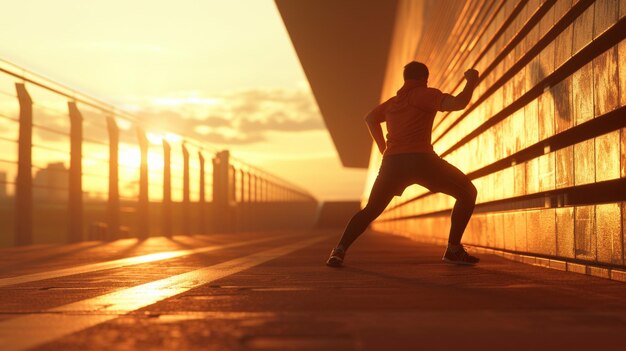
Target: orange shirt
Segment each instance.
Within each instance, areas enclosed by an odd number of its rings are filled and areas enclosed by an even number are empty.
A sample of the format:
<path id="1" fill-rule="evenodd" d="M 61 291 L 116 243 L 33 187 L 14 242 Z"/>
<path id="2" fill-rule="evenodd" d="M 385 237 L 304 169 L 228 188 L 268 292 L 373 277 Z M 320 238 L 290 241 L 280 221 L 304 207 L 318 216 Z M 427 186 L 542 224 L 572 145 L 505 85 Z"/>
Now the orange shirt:
<path id="1" fill-rule="evenodd" d="M 415 80 L 407 80 L 395 96 L 380 105 L 371 112 L 377 122 L 386 122 L 387 128 L 387 146 L 383 156 L 396 154 L 409 153 L 432 152 L 431 137 L 433 122 L 437 111 L 441 110 L 441 103 L 445 95 L 440 90 L 427 87 L 425 81 Z"/>

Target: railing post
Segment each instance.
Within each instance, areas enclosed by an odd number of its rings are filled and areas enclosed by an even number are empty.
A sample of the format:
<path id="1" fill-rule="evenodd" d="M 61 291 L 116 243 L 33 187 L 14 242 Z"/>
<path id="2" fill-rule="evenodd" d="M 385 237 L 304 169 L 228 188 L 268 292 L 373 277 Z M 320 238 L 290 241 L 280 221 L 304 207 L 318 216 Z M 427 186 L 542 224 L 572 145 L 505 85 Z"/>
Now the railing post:
<path id="1" fill-rule="evenodd" d="M 252 176 L 250 172 L 248 170 L 247 175 L 247 197 L 248 203 L 252 202 Z"/>
<path id="2" fill-rule="evenodd" d="M 235 167 L 231 165 L 229 168 L 229 179 L 228 183 L 229 189 L 229 205 L 232 205 L 236 200 L 236 175 L 237 173 Z"/>
<path id="3" fill-rule="evenodd" d="M 261 201 L 263 202 L 267 201 L 267 181 L 265 178 L 261 178 L 260 190 L 261 194 Z"/>
<path id="4" fill-rule="evenodd" d="M 236 177 L 237 173 L 235 167 L 231 165 L 229 168 L 228 187 L 229 188 L 228 195 L 228 214 L 229 224 L 228 229 L 232 231 L 237 229 L 238 224 L 238 220 L 236 204 Z"/>
<path id="5" fill-rule="evenodd" d="M 205 192 L 205 160 L 203 156 L 202 151 L 198 151 L 198 155 L 200 168 L 199 190 L 198 213 L 198 227 L 199 233 L 204 234 L 206 231 L 206 226 L 204 217 L 206 205 Z"/>
<path id="6" fill-rule="evenodd" d="M 268 200 L 270 202 L 274 200 L 274 185 L 272 181 L 270 179 L 267 184 Z"/>
<path id="7" fill-rule="evenodd" d="M 253 194 L 254 202 L 258 203 L 259 201 L 259 188 L 258 190 L 259 180 L 258 175 L 255 174 L 253 177 Z"/>
<path id="8" fill-rule="evenodd" d="M 247 173 L 242 169 L 240 171 L 240 203 L 238 207 L 238 215 L 239 229 L 241 230 L 245 229 L 246 221 L 248 217 L 248 211 L 249 207 L 247 203 L 250 199 L 246 199 L 246 187 L 245 189 L 246 180 L 245 178 Z"/>
<path id="9" fill-rule="evenodd" d="M 164 138 L 163 143 L 163 156 L 164 160 L 163 181 L 163 193 L 162 216 L 162 229 L 165 236 L 172 236 L 172 212 L 171 189 L 171 147 L 168 142 Z"/>
<path id="10" fill-rule="evenodd" d="M 137 212 L 138 234 L 141 239 L 146 239 L 149 235 L 149 210 L 148 187 L 148 142 L 144 130 L 140 128 L 137 128 L 137 136 L 140 149 L 141 159 L 140 168 L 139 191 L 138 205 Z"/>
<path id="11" fill-rule="evenodd" d="M 70 129 L 70 156 L 68 210 L 68 238 L 70 242 L 77 242 L 83 240 L 83 210 L 82 187 L 82 124 L 83 118 L 81 112 L 79 111 L 75 102 L 68 102 L 69 117 L 71 126 Z"/>
<path id="12" fill-rule="evenodd" d="M 183 233 L 189 236 L 190 232 L 190 182 L 189 159 L 189 153 L 185 143 L 182 144 L 183 162 L 183 201 L 182 205 L 183 215 Z"/>
<path id="13" fill-rule="evenodd" d="M 16 195 L 15 199 L 16 203 L 15 220 L 15 241 L 16 245 L 28 245 L 33 243 L 32 222 L 33 218 L 32 211 L 32 206 L 33 202 L 32 195 L 32 128 L 33 124 L 32 107 L 32 100 L 23 83 L 16 83 L 16 89 L 20 108 L 19 119 L 18 164 L 18 169 L 16 183 Z"/>
<path id="14" fill-rule="evenodd" d="M 243 170 L 243 169 L 239 171 L 240 175 L 240 202 L 243 203 L 245 202 L 245 185 L 244 187 L 245 181 L 244 176 L 245 174 Z"/>
<path id="15" fill-rule="evenodd" d="M 217 153 L 213 159 L 213 219 L 217 230 L 222 231 L 226 229 L 228 225 L 229 199 L 229 187 L 228 183 L 229 177 L 229 152 L 225 150 Z"/>
<path id="16" fill-rule="evenodd" d="M 109 176 L 108 199 L 107 211 L 108 215 L 108 239 L 118 238 L 120 222 L 119 215 L 120 211 L 119 190 L 118 180 L 119 176 L 119 157 L 118 153 L 119 145 L 119 129 L 115 120 L 111 115 L 106 118 L 109 137 Z"/>

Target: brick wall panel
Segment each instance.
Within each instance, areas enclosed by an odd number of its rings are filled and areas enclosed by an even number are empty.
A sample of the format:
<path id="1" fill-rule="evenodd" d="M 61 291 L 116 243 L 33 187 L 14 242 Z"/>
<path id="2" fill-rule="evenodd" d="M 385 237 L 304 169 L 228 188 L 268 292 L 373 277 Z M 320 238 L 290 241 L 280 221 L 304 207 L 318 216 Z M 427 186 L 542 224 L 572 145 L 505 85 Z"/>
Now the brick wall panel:
<path id="1" fill-rule="evenodd" d="M 527 182 L 526 177 L 526 163 L 521 163 L 513 166 L 514 182 L 514 196 L 521 196 L 526 194 L 526 186 Z"/>
<path id="2" fill-rule="evenodd" d="M 554 69 L 555 59 L 554 61 L 555 53 L 555 46 L 556 48 L 555 42 L 551 42 L 548 46 L 541 51 L 539 55 L 539 69 L 538 76 L 540 82 L 542 80 L 552 73 L 553 73 Z"/>
<path id="3" fill-rule="evenodd" d="M 554 19 L 555 23 L 563 17 L 570 9 L 572 5 L 572 0 L 557 0 L 555 4 L 553 5 L 555 13 L 554 15 Z"/>
<path id="4" fill-rule="evenodd" d="M 481 236 L 481 239 L 484 240 L 484 244 L 487 245 L 491 246 L 495 245 L 496 241 L 496 225 L 495 214 L 493 213 L 488 213 L 485 218 L 486 220 L 486 227 L 487 229 L 485 235 Z"/>
<path id="5" fill-rule="evenodd" d="M 588 44 L 590 43 L 593 37 L 594 11 L 594 5 L 592 4 L 578 17 L 574 20 L 573 27 L 573 46 L 572 53 L 575 54 Z"/>
<path id="6" fill-rule="evenodd" d="M 527 70 L 523 69 L 516 73 L 516 74 L 513 79 L 513 101 L 514 101 L 520 98 L 526 91 L 526 71 Z"/>
<path id="7" fill-rule="evenodd" d="M 482 245 L 486 244 L 486 235 L 485 235 L 487 228 L 485 216 L 486 215 L 480 214 L 473 216 L 468 225 L 471 229 L 471 236 L 467 238 L 463 237 L 463 242 L 471 242 L 475 244 Z"/>
<path id="8" fill-rule="evenodd" d="M 574 146 L 571 146 L 555 151 L 556 165 L 556 175 L 555 188 L 562 188 L 569 187 L 574 185 Z"/>
<path id="9" fill-rule="evenodd" d="M 595 181 L 602 181 L 620 178 L 620 130 L 618 130 L 599 137 L 595 138 L 595 151 L 596 177 Z"/>
<path id="10" fill-rule="evenodd" d="M 515 226 L 514 230 L 515 242 L 515 247 L 516 251 L 523 252 L 528 252 L 527 235 L 527 230 L 526 232 L 527 224 L 526 219 L 527 213 L 523 211 L 518 211 L 520 212 L 515 212 L 514 216 Z"/>
<path id="11" fill-rule="evenodd" d="M 544 209 L 539 211 L 539 231 L 540 237 L 539 250 L 538 252 L 543 254 L 552 256 L 556 255 L 556 222 L 555 209 Z"/>
<path id="12" fill-rule="evenodd" d="M 528 9 L 526 14 L 526 18 L 527 18 L 533 15 L 539 8 L 543 2 L 543 0 L 529 0 L 529 1 L 526 7 Z"/>
<path id="13" fill-rule="evenodd" d="M 504 249 L 512 251 L 516 249 L 515 231 L 515 227 L 517 224 L 515 221 L 515 212 L 504 212 L 503 215 L 503 222 L 502 233 L 504 244 Z"/>
<path id="14" fill-rule="evenodd" d="M 595 117 L 611 111 L 619 106 L 619 84 L 617 66 L 617 48 L 613 47 L 593 60 L 594 99 L 594 103 Z"/>
<path id="15" fill-rule="evenodd" d="M 567 207 L 565 208 L 556 208 L 556 221 L 557 243 L 557 256 L 567 258 L 575 258 L 574 249 L 574 207 Z"/>
<path id="16" fill-rule="evenodd" d="M 525 148 L 538 142 L 539 140 L 538 133 L 538 129 L 537 98 L 528 104 L 524 108 L 524 138 L 521 144 L 523 148 Z"/>
<path id="17" fill-rule="evenodd" d="M 531 60 L 531 61 L 524 69 L 526 73 L 525 76 L 525 85 L 524 90 L 525 92 L 531 89 L 541 81 L 541 72 L 542 72 L 540 64 L 540 56 L 537 56 Z"/>
<path id="18" fill-rule="evenodd" d="M 624 251 L 626 248 L 626 202 L 622 202 L 621 205 L 621 217 L 622 223 L 621 227 L 622 231 L 622 252 L 623 260 L 622 264 L 626 264 L 626 255 L 624 255 Z"/>
<path id="19" fill-rule="evenodd" d="M 504 182 L 502 178 L 502 171 L 498 171 L 493 173 L 493 199 L 495 200 L 501 200 L 504 193 L 502 187 L 504 184 Z"/>
<path id="20" fill-rule="evenodd" d="M 526 233 L 527 247 L 528 251 L 532 252 L 541 253 L 543 250 L 543 244 L 544 236 L 542 232 L 543 229 L 541 225 L 541 211 L 537 210 L 531 210 L 526 212 Z"/>
<path id="21" fill-rule="evenodd" d="M 618 45 L 618 58 L 617 63 L 618 61 L 619 87 L 619 106 L 626 106 L 626 40 L 622 40 Z"/>
<path id="22" fill-rule="evenodd" d="M 548 153 L 539 157 L 539 191 L 547 191 L 555 189 L 556 176 L 555 167 L 556 169 L 555 160 L 555 153 Z"/>
<path id="23" fill-rule="evenodd" d="M 512 116 L 508 118 L 510 125 L 510 134 L 507 135 L 512 136 L 513 142 L 511 146 L 511 140 L 507 143 L 510 147 L 503 156 L 509 156 L 513 153 L 523 149 L 526 145 L 526 133 L 530 132 L 530 128 L 527 128 L 525 124 L 525 118 L 524 109 L 519 109 L 521 110 L 516 111 Z"/>
<path id="24" fill-rule="evenodd" d="M 505 107 L 510 105 L 513 102 L 514 98 L 514 82 L 511 80 L 507 81 L 502 88 L 503 94 L 503 104 Z"/>
<path id="25" fill-rule="evenodd" d="M 575 232 L 575 254 L 577 259 L 589 260 L 593 261 L 596 260 L 596 236 L 594 232 L 595 226 L 594 224 L 595 220 L 595 206 L 591 205 L 592 206 L 579 206 L 575 208 L 575 224 L 574 228 Z"/>
<path id="26" fill-rule="evenodd" d="M 573 30 L 572 26 L 568 26 L 566 29 L 557 36 L 554 42 L 555 44 L 555 58 L 554 65 L 555 69 L 559 67 L 571 57 L 573 48 Z"/>
<path id="27" fill-rule="evenodd" d="M 555 122 L 556 132 L 559 133 L 565 131 L 573 126 L 573 114 L 572 109 L 573 105 L 572 100 L 572 78 L 568 77 L 554 86 L 550 91 L 555 102 Z"/>
<path id="28" fill-rule="evenodd" d="M 574 145 L 574 175 L 575 185 L 582 185 L 595 182 L 595 144 L 593 138 Z"/>
<path id="29" fill-rule="evenodd" d="M 539 191 L 539 160 L 536 158 L 526 162 L 526 188 L 527 194 L 531 194 L 535 193 Z"/>
<path id="30" fill-rule="evenodd" d="M 623 248 L 621 208 L 621 204 L 615 203 L 613 204 L 608 204 L 596 205 L 595 211 L 596 211 L 595 231 L 597 238 L 597 256 L 598 261 L 606 263 L 619 264 L 623 263 Z"/>
<path id="31" fill-rule="evenodd" d="M 556 4 L 554 4 L 542 18 L 539 22 L 538 27 L 538 32 L 539 38 L 543 37 L 550 30 L 554 24 L 554 21 Z"/>
<path id="32" fill-rule="evenodd" d="M 502 189 L 501 198 L 505 199 L 506 198 L 510 198 L 515 196 L 515 186 L 514 169 L 512 166 L 502 170 Z"/>
<path id="33" fill-rule="evenodd" d="M 502 213 L 496 213 L 493 218 L 494 218 L 494 231 L 495 243 L 495 247 L 503 249 L 505 246 L 505 236 L 504 238 L 505 233 L 504 228 L 505 228 L 504 223 L 504 214 Z"/>
<path id="34" fill-rule="evenodd" d="M 611 26 L 617 21 L 618 14 L 618 10 L 619 0 L 595 0 L 594 21 L 594 38 L 603 33 L 607 29 Z"/>
<path id="35" fill-rule="evenodd" d="M 620 155 L 621 155 L 620 159 L 621 171 L 620 173 L 621 177 L 626 177 L 626 128 L 622 128 L 620 132 L 621 137 L 620 150 Z"/>
<path id="36" fill-rule="evenodd" d="M 539 121 L 538 128 L 538 139 L 543 140 L 550 137 L 554 134 L 555 125 L 554 118 L 554 101 L 551 94 L 549 92 L 545 92 L 539 97 L 538 104 L 538 117 Z"/>
<path id="37" fill-rule="evenodd" d="M 591 63 L 584 66 L 572 75 L 573 89 L 573 117 L 576 125 L 581 124 L 593 118 L 594 114 L 593 103 L 593 95 L 594 91 L 593 86 L 593 68 Z"/>

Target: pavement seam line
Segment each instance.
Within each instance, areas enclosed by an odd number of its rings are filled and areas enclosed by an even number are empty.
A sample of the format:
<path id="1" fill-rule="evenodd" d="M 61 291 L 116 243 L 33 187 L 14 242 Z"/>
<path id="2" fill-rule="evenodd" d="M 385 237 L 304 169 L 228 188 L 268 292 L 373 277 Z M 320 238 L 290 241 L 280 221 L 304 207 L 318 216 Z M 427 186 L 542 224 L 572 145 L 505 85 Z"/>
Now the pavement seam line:
<path id="1" fill-rule="evenodd" d="M 30 282 L 56 278 L 117 268 L 160 261 L 202 253 L 243 246 L 279 239 L 285 235 L 280 235 L 267 238 L 258 239 L 222 245 L 211 245 L 193 249 L 157 252 L 149 254 L 83 265 L 75 267 L 65 268 L 4 278 L 0 278 L 0 287 L 21 284 Z"/>
<path id="2" fill-rule="evenodd" d="M 122 315 L 183 293 L 192 289 L 211 282 L 243 271 L 309 246 L 326 238 L 326 236 L 320 236 L 259 252 L 206 267 L 147 283 L 49 309 L 43 313 L 39 313 L 0 321 L 0 343 L 4 351 L 12 351 L 29 349 L 114 319 Z M 86 314 L 75 314 L 80 311 Z"/>

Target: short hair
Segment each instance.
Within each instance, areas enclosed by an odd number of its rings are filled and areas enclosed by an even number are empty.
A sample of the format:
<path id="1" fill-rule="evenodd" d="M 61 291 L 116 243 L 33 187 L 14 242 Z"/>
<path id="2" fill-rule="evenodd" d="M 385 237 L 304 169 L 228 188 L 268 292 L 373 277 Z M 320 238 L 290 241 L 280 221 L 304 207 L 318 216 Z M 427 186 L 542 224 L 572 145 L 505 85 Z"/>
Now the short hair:
<path id="1" fill-rule="evenodd" d="M 426 65 L 420 62 L 413 61 L 404 66 L 403 76 L 405 81 L 413 79 L 422 79 L 427 80 L 429 75 L 428 69 Z"/>

